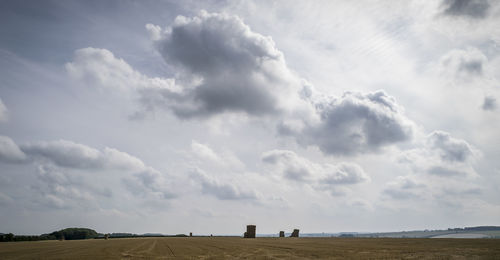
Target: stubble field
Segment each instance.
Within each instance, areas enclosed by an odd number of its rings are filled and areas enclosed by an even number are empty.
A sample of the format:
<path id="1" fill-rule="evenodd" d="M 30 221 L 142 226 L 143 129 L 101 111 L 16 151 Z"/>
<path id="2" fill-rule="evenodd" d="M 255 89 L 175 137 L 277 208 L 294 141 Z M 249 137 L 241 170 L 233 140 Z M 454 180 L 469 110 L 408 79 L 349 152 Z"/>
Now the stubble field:
<path id="1" fill-rule="evenodd" d="M 387 238 L 266 238 L 246 239 L 235 237 L 191 237 L 183 238 L 177 237 L 165 238 L 133 238 L 111 239 L 107 240 L 97 239 L 73 241 L 49 241 L 0 243 L 0 259 L 134 259 L 138 258 L 149 259 L 293 259 L 323 258 L 328 259 L 360 258 L 369 259 L 500 259 L 500 240 L 496 239 L 407 239 L 399 238 L 395 239 Z"/>

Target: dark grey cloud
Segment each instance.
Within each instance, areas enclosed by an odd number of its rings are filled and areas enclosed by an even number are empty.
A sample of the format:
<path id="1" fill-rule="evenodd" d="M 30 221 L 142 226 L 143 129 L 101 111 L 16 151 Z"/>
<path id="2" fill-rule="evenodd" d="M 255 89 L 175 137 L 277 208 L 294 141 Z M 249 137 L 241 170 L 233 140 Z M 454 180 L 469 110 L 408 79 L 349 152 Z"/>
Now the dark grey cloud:
<path id="1" fill-rule="evenodd" d="M 464 176 L 467 174 L 464 172 L 456 169 L 443 167 L 441 166 L 435 166 L 428 169 L 428 173 L 435 175 L 446 177 L 459 176 Z"/>
<path id="2" fill-rule="evenodd" d="M 172 95 L 164 90 L 162 96 L 165 102 L 176 102 L 175 99 L 188 100 L 194 106 L 181 108 L 174 107 L 174 113 L 181 117 L 187 117 L 208 116 L 225 112 L 244 112 L 251 115 L 265 115 L 278 113 L 284 109 L 283 102 L 294 90 L 295 79 L 287 69 L 282 53 L 276 49 L 272 39 L 253 32 L 239 17 L 229 15 L 202 12 L 197 16 L 191 19 L 179 15 L 172 26 L 161 32 L 158 26 L 148 25 L 147 27 L 153 35 L 157 47 L 167 63 L 175 67 L 182 72 L 181 78 L 191 81 L 192 87 L 185 86 L 182 96 Z"/>
<path id="3" fill-rule="evenodd" d="M 486 96 L 484 99 L 482 107 L 483 110 L 488 111 L 492 111 L 497 109 L 497 102 L 495 97 L 491 96 Z"/>
<path id="4" fill-rule="evenodd" d="M 220 200 L 257 200 L 258 196 L 256 192 L 252 190 L 246 190 L 239 187 L 233 184 L 229 183 L 225 183 L 213 177 L 209 176 L 203 171 L 200 169 L 194 169 L 191 173 L 191 175 L 196 182 L 201 186 L 202 193 L 213 196 Z"/>
<path id="5" fill-rule="evenodd" d="M 470 145 L 464 140 L 454 138 L 448 133 L 441 131 L 435 131 L 429 135 L 428 140 L 430 144 L 431 148 L 436 149 L 443 160 L 453 162 L 464 162 L 470 160 L 474 157 L 475 153 Z"/>
<path id="6" fill-rule="evenodd" d="M 443 13 L 452 16 L 464 16 L 472 18 L 484 18 L 488 15 L 488 11 L 490 7 L 490 3 L 486 0 L 445 0 L 442 4 L 446 7 Z"/>
<path id="7" fill-rule="evenodd" d="M 491 4 L 486 0 L 446 0 L 442 2 L 445 7 L 443 13 L 447 15 L 454 16 L 463 16 L 467 17 L 480 19 L 481 18 L 485 18 L 488 14 L 489 9 Z"/>
<path id="8" fill-rule="evenodd" d="M 14 141 L 10 138 L 6 136 L 1 136 L 0 134 L 0 162 L 13 163 L 22 163 L 26 161 L 27 157 Z"/>
<path id="9" fill-rule="evenodd" d="M 465 77 L 478 76 L 483 75 L 484 68 L 488 62 L 487 58 L 480 50 L 476 48 L 469 47 L 464 49 L 458 49 L 452 50 L 445 54 L 441 59 L 441 64 L 443 67 L 445 72 L 452 76 L 457 77 Z"/>
<path id="10" fill-rule="evenodd" d="M 483 70 L 483 64 L 481 60 L 470 60 L 468 61 L 464 61 L 460 64 L 459 69 L 459 71 L 465 71 L 472 74 L 482 74 Z"/>
<path id="11" fill-rule="evenodd" d="M 484 192 L 484 188 L 480 187 L 466 187 L 464 188 L 446 188 L 444 189 L 444 193 L 450 196 L 463 196 L 461 197 L 468 196 L 474 196 L 482 194 Z"/>
<path id="12" fill-rule="evenodd" d="M 317 123 L 309 124 L 302 129 L 298 131 L 289 128 L 285 125 L 281 125 L 279 129 L 282 134 L 294 135 L 300 143 L 307 145 L 317 145 L 325 154 L 351 155 L 376 151 L 385 146 L 406 141 L 411 139 L 413 135 L 413 123 L 405 117 L 402 108 L 398 105 L 393 97 L 389 96 L 384 91 L 377 91 L 371 93 L 361 94 L 363 93 L 346 92 L 341 98 L 329 97 L 321 101 L 316 101 L 315 106 L 320 119 Z"/>

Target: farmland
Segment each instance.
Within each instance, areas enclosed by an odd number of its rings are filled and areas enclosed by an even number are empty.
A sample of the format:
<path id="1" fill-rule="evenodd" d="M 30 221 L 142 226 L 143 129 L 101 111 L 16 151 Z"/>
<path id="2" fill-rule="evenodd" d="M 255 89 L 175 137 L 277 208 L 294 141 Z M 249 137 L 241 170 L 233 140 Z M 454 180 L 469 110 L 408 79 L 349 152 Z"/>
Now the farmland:
<path id="1" fill-rule="evenodd" d="M 126 259 L 130 258 L 165 259 L 218 259 L 222 258 L 231 259 L 239 258 L 262 259 L 289 259 L 312 258 L 326 258 L 330 259 L 355 258 L 386 259 L 395 258 L 418 259 L 424 258 L 453 259 L 475 258 L 482 259 L 500 259 L 500 245 L 499 240 L 493 239 L 421 239 L 399 238 L 266 238 L 246 239 L 235 237 L 152 237 L 146 238 L 95 239 L 66 241 L 47 241 L 4 243 L 0 243 L 0 258 L 5 259 L 97 259 Z"/>

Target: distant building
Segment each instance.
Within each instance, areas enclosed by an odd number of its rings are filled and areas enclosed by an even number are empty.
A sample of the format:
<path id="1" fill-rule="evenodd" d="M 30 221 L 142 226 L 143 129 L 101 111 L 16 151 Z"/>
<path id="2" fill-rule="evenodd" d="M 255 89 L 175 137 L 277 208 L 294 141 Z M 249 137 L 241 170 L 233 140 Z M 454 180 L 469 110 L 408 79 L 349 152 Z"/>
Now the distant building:
<path id="1" fill-rule="evenodd" d="M 299 237 L 299 229 L 294 229 L 290 237 Z"/>
<path id="2" fill-rule="evenodd" d="M 279 237 L 285 237 L 285 232 L 284 231 L 280 231 L 279 233 Z"/>

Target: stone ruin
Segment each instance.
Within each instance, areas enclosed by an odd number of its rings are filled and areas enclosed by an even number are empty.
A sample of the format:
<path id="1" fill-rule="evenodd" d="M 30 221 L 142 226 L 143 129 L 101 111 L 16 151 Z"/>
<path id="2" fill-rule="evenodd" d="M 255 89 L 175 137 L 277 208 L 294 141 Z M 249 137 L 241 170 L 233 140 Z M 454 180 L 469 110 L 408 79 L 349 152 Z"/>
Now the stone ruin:
<path id="1" fill-rule="evenodd" d="M 291 235 L 289 236 L 292 237 L 299 237 L 299 229 L 294 229 Z"/>
<path id="2" fill-rule="evenodd" d="M 254 225 L 247 225 L 247 230 L 244 234 L 244 238 L 255 238 L 256 236 L 256 226 Z"/>

